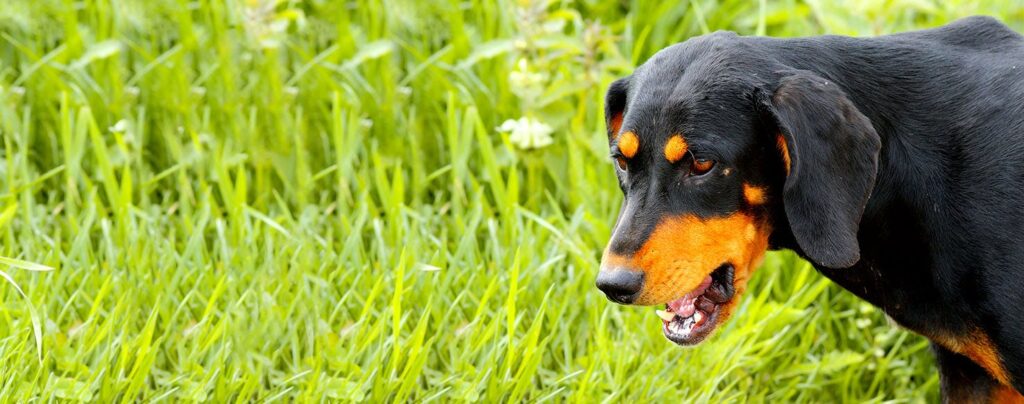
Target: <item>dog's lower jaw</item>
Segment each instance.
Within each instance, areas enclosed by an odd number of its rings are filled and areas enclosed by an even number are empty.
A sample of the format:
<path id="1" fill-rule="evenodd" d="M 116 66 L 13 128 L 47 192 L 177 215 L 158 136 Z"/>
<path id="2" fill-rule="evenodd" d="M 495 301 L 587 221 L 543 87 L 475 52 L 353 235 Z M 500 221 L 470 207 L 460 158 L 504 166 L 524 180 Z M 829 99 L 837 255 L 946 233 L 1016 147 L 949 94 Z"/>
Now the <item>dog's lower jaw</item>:
<path id="1" fill-rule="evenodd" d="M 680 298 L 666 304 L 666 311 L 656 311 L 662 322 L 662 330 L 667 339 L 681 346 L 688 346 L 697 345 L 711 335 L 720 323 L 724 321 L 734 306 L 737 295 L 734 280 L 735 268 L 730 264 L 724 264 L 706 277 L 697 288 Z"/>

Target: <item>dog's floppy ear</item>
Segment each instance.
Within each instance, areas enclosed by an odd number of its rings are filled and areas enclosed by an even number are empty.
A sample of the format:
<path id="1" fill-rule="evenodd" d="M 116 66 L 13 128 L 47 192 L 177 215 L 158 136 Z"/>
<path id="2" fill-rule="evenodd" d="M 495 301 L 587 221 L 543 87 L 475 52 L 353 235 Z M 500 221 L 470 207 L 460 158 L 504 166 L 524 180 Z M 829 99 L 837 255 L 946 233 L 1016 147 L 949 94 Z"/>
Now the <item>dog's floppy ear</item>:
<path id="1" fill-rule="evenodd" d="M 811 72 L 796 70 L 782 72 L 780 80 L 767 103 L 781 134 L 778 144 L 787 172 L 783 193 L 784 209 L 796 241 L 809 259 L 820 265 L 831 268 L 845 268 L 853 265 L 861 258 L 857 235 L 861 217 L 875 182 L 880 139 L 868 118 L 861 113 L 838 86 Z"/>
<path id="2" fill-rule="evenodd" d="M 626 77 L 615 81 L 610 86 L 606 95 L 605 102 L 605 118 L 609 141 L 610 143 L 620 131 L 627 99 L 627 94 L 629 85 L 630 77 Z"/>

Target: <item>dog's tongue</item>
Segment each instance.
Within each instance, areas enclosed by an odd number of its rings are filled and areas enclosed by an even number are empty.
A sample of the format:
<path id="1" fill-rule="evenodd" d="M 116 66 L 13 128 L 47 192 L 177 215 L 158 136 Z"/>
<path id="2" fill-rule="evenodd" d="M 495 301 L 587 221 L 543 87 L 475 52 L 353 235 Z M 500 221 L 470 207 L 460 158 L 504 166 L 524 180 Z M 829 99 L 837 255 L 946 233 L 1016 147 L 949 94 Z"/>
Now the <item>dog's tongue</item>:
<path id="1" fill-rule="evenodd" d="M 693 315 L 696 309 L 694 303 L 708 288 L 711 285 L 712 279 L 710 275 L 705 278 L 697 288 L 679 299 L 669 302 L 668 305 L 669 310 L 679 316 L 687 318 Z"/>

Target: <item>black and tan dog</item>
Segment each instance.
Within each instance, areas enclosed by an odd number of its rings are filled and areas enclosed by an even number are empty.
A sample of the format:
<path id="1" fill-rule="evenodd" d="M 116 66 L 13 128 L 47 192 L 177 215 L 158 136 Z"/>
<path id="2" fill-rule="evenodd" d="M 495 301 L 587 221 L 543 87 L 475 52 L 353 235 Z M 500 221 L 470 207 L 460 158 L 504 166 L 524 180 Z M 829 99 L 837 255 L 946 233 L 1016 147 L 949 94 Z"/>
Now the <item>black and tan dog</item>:
<path id="1" fill-rule="evenodd" d="M 605 100 L 610 149 L 625 198 L 596 283 L 613 302 L 667 306 L 659 312 L 667 338 L 683 346 L 699 343 L 729 316 L 766 249 L 793 249 L 839 285 L 877 306 L 902 325 L 931 339 L 939 362 L 943 397 L 951 401 L 1023 400 L 1024 385 L 1024 38 L 992 18 L 974 16 L 940 28 L 872 38 L 827 36 L 790 39 L 743 37 L 725 31 L 699 37 L 660 51 L 630 76 L 612 83 Z"/>

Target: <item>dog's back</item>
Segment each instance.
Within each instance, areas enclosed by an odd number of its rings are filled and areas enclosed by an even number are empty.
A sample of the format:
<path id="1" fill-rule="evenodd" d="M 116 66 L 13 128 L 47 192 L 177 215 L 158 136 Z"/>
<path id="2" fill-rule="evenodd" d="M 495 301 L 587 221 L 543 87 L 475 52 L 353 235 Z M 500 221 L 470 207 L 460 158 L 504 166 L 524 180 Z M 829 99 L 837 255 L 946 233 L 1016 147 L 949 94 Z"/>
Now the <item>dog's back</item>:
<path id="1" fill-rule="evenodd" d="M 961 48 L 975 52 L 993 52 L 996 60 L 1024 60 L 1024 37 L 994 18 L 985 16 L 975 16 L 958 20 L 946 25 L 934 29 L 895 34 L 887 36 L 893 38 L 905 38 L 913 40 L 929 41 L 939 45 Z"/>

